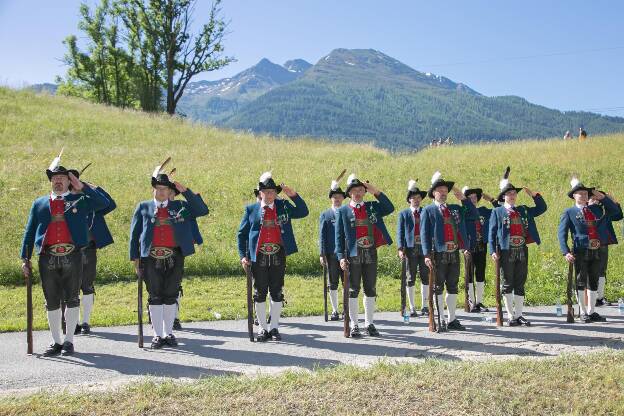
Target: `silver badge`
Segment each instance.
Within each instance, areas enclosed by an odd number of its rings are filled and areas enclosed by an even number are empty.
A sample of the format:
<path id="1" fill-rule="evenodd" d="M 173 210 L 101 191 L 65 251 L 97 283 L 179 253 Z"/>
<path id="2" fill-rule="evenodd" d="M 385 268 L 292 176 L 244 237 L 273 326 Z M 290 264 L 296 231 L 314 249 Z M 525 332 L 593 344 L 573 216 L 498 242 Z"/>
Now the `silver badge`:
<path id="1" fill-rule="evenodd" d="M 78 211 L 77 208 L 73 208 L 72 211 L 75 215 Z"/>
<path id="2" fill-rule="evenodd" d="M 150 221 L 152 222 L 150 223 L 155 223 L 155 218 L 152 217 Z"/>

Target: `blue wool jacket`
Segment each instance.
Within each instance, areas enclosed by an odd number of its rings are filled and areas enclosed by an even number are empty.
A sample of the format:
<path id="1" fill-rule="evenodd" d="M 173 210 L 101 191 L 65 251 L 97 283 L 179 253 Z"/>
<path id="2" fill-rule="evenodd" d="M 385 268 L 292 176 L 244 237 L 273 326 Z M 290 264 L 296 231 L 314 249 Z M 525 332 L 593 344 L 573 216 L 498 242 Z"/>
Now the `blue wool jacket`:
<path id="1" fill-rule="evenodd" d="M 490 218 L 488 241 L 489 252 L 492 253 L 496 251 L 496 243 L 497 241 L 501 250 L 509 250 L 510 222 L 508 211 L 503 205 L 492 210 Z M 532 240 L 539 245 L 541 242 L 534 218 L 543 214 L 547 210 L 547 206 L 542 196 L 538 194 L 533 198 L 535 205 L 534 207 L 529 207 L 525 205 L 515 206 L 521 216 L 522 220 L 528 224 L 528 232 Z"/>
<path id="2" fill-rule="evenodd" d="M 277 213 L 277 218 L 280 225 L 282 238 L 286 255 L 295 254 L 298 250 L 293 232 L 291 219 L 296 219 L 305 218 L 309 213 L 308 208 L 304 200 L 297 194 L 291 199 L 294 204 L 281 198 L 274 201 Z M 246 206 L 239 228 L 237 238 L 239 256 L 241 259 L 249 255 L 252 262 L 256 261 L 256 254 L 261 225 L 261 217 L 262 211 L 260 201 Z"/>
<path id="3" fill-rule="evenodd" d="M 435 203 L 431 203 L 423 209 L 421 217 L 421 228 L 420 226 L 422 250 L 425 256 L 430 255 L 432 251 L 441 252 L 446 251 L 444 235 L 444 220 L 439 208 Z M 469 220 L 475 221 L 478 217 L 478 212 L 471 200 L 467 198 L 463 200 L 461 205 L 455 204 L 447 204 L 447 206 L 458 225 L 458 231 L 467 250 L 470 241 L 467 232 L 466 221 Z"/>
<path id="4" fill-rule="evenodd" d="M 573 250 L 589 248 L 589 239 L 587 225 L 581 208 L 574 206 L 565 210 L 561 216 L 559 225 L 558 234 L 560 249 L 563 255 L 571 252 L 568 242 L 568 234 L 572 235 Z M 601 244 L 607 245 L 609 241 L 609 234 L 608 225 L 612 222 L 611 218 L 619 213 L 618 207 L 613 201 L 608 198 L 603 198 L 602 203 L 604 210 L 598 205 L 589 205 L 588 207 L 597 219 L 597 232 Z"/>
<path id="5" fill-rule="evenodd" d="M 103 195 L 109 202 L 108 207 L 96 211 L 92 211 L 88 214 L 87 221 L 89 225 L 89 230 L 95 242 L 96 248 L 101 249 L 113 243 L 113 238 L 107 225 L 104 216 L 116 209 L 116 204 L 114 200 L 105 190 L 100 187 L 96 187 L 96 191 Z"/>
<path id="6" fill-rule="evenodd" d="M 334 210 L 331 208 L 321 213 L 319 220 L 319 250 L 321 256 L 329 255 L 335 253 L 335 232 L 336 214 Z"/>
<path id="7" fill-rule="evenodd" d="M 470 243 L 469 246 L 471 251 L 476 249 L 477 239 L 476 224 L 478 220 L 481 224 L 481 232 L 483 241 L 487 246 L 489 235 L 489 223 L 491 215 L 492 209 L 484 206 L 481 206 L 477 208 L 479 216 L 477 220 L 467 219 L 466 222 L 467 231 Z M 494 199 L 492 203 L 495 208 L 499 206 L 499 202 Z"/>
<path id="8" fill-rule="evenodd" d="M 69 194 L 65 199 L 66 210 L 64 215 L 74 244 L 79 248 L 86 246 L 89 242 L 88 233 L 88 225 L 87 218 L 90 212 L 106 208 L 109 203 L 108 199 L 98 192 L 85 185 L 81 194 Z M 49 200 L 50 196 L 46 195 L 36 199 L 32 205 L 28 221 L 26 225 L 21 250 L 21 258 L 31 258 L 33 253 L 33 249 L 36 249 L 36 254 L 40 253 L 47 229 L 51 219 L 50 204 Z"/>
<path id="9" fill-rule="evenodd" d="M 339 260 L 345 258 L 345 250 L 350 258 L 357 256 L 356 236 L 355 215 L 352 209 L 348 204 L 340 208 L 336 214 L 335 237 L 335 252 Z M 378 201 L 368 201 L 364 203 L 368 214 L 369 221 L 377 227 L 382 234 L 387 245 L 392 245 L 392 240 L 383 221 L 383 217 L 389 215 L 394 211 L 394 207 L 392 203 L 384 193 L 380 192 L 377 197 Z"/>
<path id="10" fill-rule="evenodd" d="M 397 223 L 397 228 L 396 237 L 398 249 L 410 248 L 414 248 L 414 230 L 415 226 L 414 217 L 410 207 L 399 212 Z M 419 212 L 422 220 L 423 207 L 419 207 Z"/>
<path id="11" fill-rule="evenodd" d="M 167 207 L 173 227 L 175 240 L 180 249 L 183 256 L 187 256 L 195 253 L 194 244 L 193 222 L 195 218 L 207 215 L 209 211 L 203 200 L 189 189 L 186 192 L 182 193 L 187 201 L 177 200 L 170 200 Z M 154 223 L 156 215 L 156 207 L 153 200 L 148 200 L 139 203 L 136 208 L 131 222 L 130 235 L 129 254 L 131 261 L 142 257 L 148 257 L 152 243 L 154 227 Z"/>

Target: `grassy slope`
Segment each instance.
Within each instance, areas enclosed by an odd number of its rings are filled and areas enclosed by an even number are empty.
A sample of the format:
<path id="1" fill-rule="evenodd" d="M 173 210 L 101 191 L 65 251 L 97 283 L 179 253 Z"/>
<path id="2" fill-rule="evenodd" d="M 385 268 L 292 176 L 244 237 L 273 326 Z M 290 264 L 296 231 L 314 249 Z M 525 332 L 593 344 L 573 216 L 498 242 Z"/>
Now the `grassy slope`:
<path id="1" fill-rule="evenodd" d="M 578 356 L 564 356 L 554 359 L 475 362 L 457 362 L 430 360 L 415 365 L 382 363 L 368 369 L 343 366 L 306 373 L 288 373 L 279 376 L 251 378 L 243 377 L 213 377 L 189 383 L 158 383 L 150 382 L 136 383 L 115 391 L 74 394 L 68 392 L 42 393 L 17 399 L 0 398 L 0 415 L 76 415 L 80 414 L 121 415 L 255 414 L 322 415 L 373 414 L 396 415 L 408 414 L 421 415 L 464 415 L 481 414 L 504 415 L 622 414 L 624 410 L 624 354 L 619 351 Z"/>
<path id="2" fill-rule="evenodd" d="M 585 143 L 553 141 L 528 141 L 460 146 L 449 149 L 430 149 L 416 154 L 394 155 L 371 147 L 345 144 L 338 146 L 313 140 L 283 141 L 208 128 L 179 120 L 103 107 L 60 97 L 39 96 L 0 88 L 0 206 L 7 208 L 0 217 L 0 283 L 19 282 L 19 248 L 28 210 L 34 198 L 48 192 L 49 185 L 43 171 L 59 148 L 66 147 L 63 165 L 80 167 L 89 161 L 95 162 L 86 176 L 92 182 L 103 185 L 116 199 L 118 208 L 108 219 L 117 243 L 101 252 L 98 279 L 102 281 L 129 280 L 132 273 L 127 256 L 129 222 L 136 202 L 150 198 L 149 176 L 153 166 L 167 155 L 173 156 L 179 180 L 203 195 L 212 212 L 199 223 L 207 243 L 187 262 L 189 275 L 216 276 L 240 273 L 236 251 L 236 231 L 244 205 L 252 199 L 251 191 L 262 171 L 272 169 L 276 178 L 294 186 L 308 202 L 312 215 L 294 224 L 300 251 L 289 259 L 288 272 L 305 276 L 318 275 L 317 238 L 317 216 L 328 206 L 326 194 L 330 180 L 343 168 L 356 172 L 385 190 L 398 209 L 403 209 L 406 183 L 409 178 L 419 178 L 424 187 L 434 170 L 441 169 L 447 178 L 457 180 L 459 185 L 483 186 L 487 192 L 494 193 L 501 173 L 507 164 L 512 165 L 512 182 L 543 192 L 549 207 L 548 212 L 537 220 L 544 242 L 540 248 L 531 247 L 528 302 L 553 302 L 555 296 L 562 296 L 565 266 L 558 252 L 555 233 L 560 212 L 572 202 L 565 196 L 571 172 L 577 172 L 586 183 L 599 186 L 619 196 L 624 195 L 623 177 L 624 135 L 597 137 Z M 609 297 L 624 295 L 624 261 L 621 247 L 615 247 L 611 253 Z M 381 278 L 399 275 L 399 265 L 396 256 L 396 246 L 381 249 Z M 395 213 L 385 220 L 393 235 L 397 217 Z M 522 195 L 521 201 L 528 203 L 527 195 Z"/>

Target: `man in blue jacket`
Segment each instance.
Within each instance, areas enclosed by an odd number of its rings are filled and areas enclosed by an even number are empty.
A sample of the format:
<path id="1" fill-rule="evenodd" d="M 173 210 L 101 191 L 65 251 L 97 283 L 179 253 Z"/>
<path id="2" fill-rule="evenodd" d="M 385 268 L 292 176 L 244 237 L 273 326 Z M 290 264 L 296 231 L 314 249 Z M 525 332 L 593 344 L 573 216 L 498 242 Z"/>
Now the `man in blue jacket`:
<path id="1" fill-rule="evenodd" d="M 329 284 L 329 296 L 332 309 L 330 317 L 331 322 L 341 320 L 338 311 L 338 288 L 340 277 L 340 265 L 335 252 L 335 231 L 336 213 L 343 203 L 346 197 L 346 193 L 341 189 L 337 181 L 332 181 L 329 193 L 329 198 L 331 201 L 331 207 L 327 210 L 321 213 L 319 220 L 319 239 L 320 259 L 321 265 L 327 267 Z"/>
<path id="2" fill-rule="evenodd" d="M 581 318 L 583 322 L 603 322 L 607 320 L 595 311 L 597 296 L 599 275 L 602 263 L 600 248 L 609 243 L 609 234 L 607 224 L 611 222 L 611 218 L 618 214 L 618 206 L 609 198 L 592 188 L 584 186 L 575 176 L 571 182 L 571 189 L 568 193 L 568 197 L 575 200 L 575 206 L 565 209 L 561 216 L 558 233 L 559 242 L 561 251 L 567 261 L 575 266 L 577 286 L 577 297 L 582 314 Z M 596 204 L 588 205 L 590 193 L 595 200 L 602 202 L 604 210 Z M 568 244 L 568 234 L 572 237 L 572 250 Z M 588 287 L 588 293 L 587 306 L 585 300 L 585 291 Z"/>
<path id="3" fill-rule="evenodd" d="M 85 184 L 106 198 L 109 202 L 106 208 L 96 211 L 90 212 L 87 218 L 89 230 L 89 243 L 83 250 L 84 254 L 83 271 L 81 282 L 81 288 L 82 294 L 81 303 L 82 311 L 81 318 L 75 328 L 74 334 L 89 334 L 91 330 L 89 322 L 94 303 L 94 296 L 95 292 L 94 283 L 96 277 L 97 261 L 97 250 L 105 247 L 113 243 L 113 239 L 104 217 L 116 208 L 116 204 L 112 197 L 101 187 L 85 182 Z M 86 169 L 86 167 L 80 171 L 73 169 L 68 170 L 78 178 Z"/>
<path id="4" fill-rule="evenodd" d="M 427 304 L 429 287 L 428 283 L 429 275 L 429 270 L 425 264 L 425 258 L 422 251 L 420 232 L 420 226 L 422 211 L 421 202 L 428 193 L 425 191 L 421 191 L 418 187 L 415 180 L 408 181 L 408 187 L 406 200 L 409 205 L 407 209 L 402 210 L 399 214 L 397 224 L 397 241 L 399 258 L 403 261 L 407 260 L 406 275 L 407 294 L 410 310 L 410 316 L 417 317 L 415 302 L 415 286 L 417 275 L 420 277 L 421 300 L 421 311 L 422 315 L 428 315 L 428 308 Z"/>
<path id="5" fill-rule="evenodd" d="M 458 189 L 454 186 L 455 182 L 443 179 L 439 171 L 434 173 L 428 195 L 435 202 L 424 208 L 421 219 L 421 241 L 427 267 L 432 267 L 435 263 L 436 279 L 435 292 L 438 311 L 442 317 L 444 308 L 443 299 L 443 292 L 446 285 L 446 303 L 448 310 L 447 322 L 442 322 L 440 330 L 465 330 L 465 328 L 456 317 L 456 311 L 460 265 L 460 251 L 466 256 L 470 256 L 469 247 L 469 240 L 466 227 L 466 220 L 476 220 L 478 213 L 473 203 Z M 448 193 L 452 191 L 457 199 L 461 201 L 461 205 L 447 203 Z"/>
<path id="6" fill-rule="evenodd" d="M 168 176 L 160 171 L 165 164 L 157 167 L 152 175 L 153 199 L 141 202 L 137 205 L 132 219 L 129 249 L 131 259 L 134 263 L 137 275 L 142 269 L 148 292 L 148 306 L 154 334 L 151 344 L 152 349 L 159 349 L 166 345 L 177 346 L 177 341 L 173 333 L 173 325 L 177 308 L 177 299 L 183 271 L 185 257 L 195 253 L 192 220 L 208 214 L 209 210 L 203 200 L 186 187 L 178 182 L 171 182 Z M 187 201 L 171 200 L 171 192 L 183 195 Z"/>
<path id="7" fill-rule="evenodd" d="M 259 325 L 258 341 L 263 342 L 270 340 L 278 341 L 282 338 L 279 329 L 279 322 L 282 308 L 284 280 L 287 256 L 298 251 L 292 227 L 292 219 L 305 218 L 309 213 L 306 203 L 293 189 L 283 184 L 277 185 L 273 179 L 271 172 L 264 172 L 259 179 L 259 191 L 260 201 L 246 206 L 238 231 L 237 240 L 239 255 L 241 263 L 244 268 L 251 267 L 254 287 L 254 299 L 257 318 Z M 266 305 L 266 299 L 269 292 L 271 297 L 271 317 L 270 328 L 267 322 Z M 293 203 L 276 197 L 283 190 Z"/>
<path id="8" fill-rule="evenodd" d="M 472 276 L 476 282 L 469 282 L 468 295 L 469 293 L 470 312 L 475 313 L 482 312 L 487 312 L 488 308 L 482 303 L 484 294 L 488 235 L 489 227 L 489 221 L 492 209 L 480 205 L 477 209 L 479 215 L 477 220 L 466 220 L 467 230 L 470 243 L 469 245 L 471 256 Z M 482 198 L 492 204 L 494 208 L 498 206 L 498 202 L 490 196 L 484 193 L 481 188 L 472 188 L 465 186 L 462 190 L 463 194 L 470 199 L 476 207 Z"/>
<path id="9" fill-rule="evenodd" d="M 366 333 L 371 336 L 380 336 L 374 325 L 374 317 L 376 294 L 377 268 L 377 248 L 384 245 L 392 245 L 392 240 L 383 221 L 383 217 L 389 215 L 394 211 L 394 207 L 386 195 L 369 183 L 361 182 L 353 173 L 348 178 L 346 192 L 351 200 L 349 204 L 341 207 L 336 214 L 335 242 L 337 255 L 342 270 L 349 270 L 349 306 L 350 332 L 351 337 L 357 338 L 361 336 L 358 324 L 358 296 L 362 283 L 364 287 L 364 304 Z M 367 192 L 371 193 L 378 201 L 365 202 L 364 197 Z"/>
<path id="10" fill-rule="evenodd" d="M 34 201 L 25 230 L 21 251 L 24 270 L 32 270 L 31 259 L 34 250 L 39 256 L 38 264 L 46 304 L 47 316 L 53 342 L 44 352 L 43 356 L 70 355 L 74 352 L 73 335 L 79 318 L 80 290 L 83 257 L 82 250 L 89 243 L 87 216 L 93 211 L 107 208 L 108 201 L 104 196 L 87 186 L 60 164 L 60 154 L 50 166 L 46 172 L 52 188 L 50 195 L 42 196 Z M 67 329 L 65 339 L 61 341 L 61 326 L 62 314 L 61 307 L 65 305 L 65 314 Z M 70 193 L 70 186 L 81 194 Z"/>
<path id="11" fill-rule="evenodd" d="M 527 245 L 533 243 L 540 244 L 540 238 L 534 219 L 546 212 L 547 206 L 541 195 L 526 188 L 516 188 L 508 181 L 510 169 L 508 166 L 505 173 L 499 184 L 500 192 L 498 196 L 498 201 L 503 204 L 492 211 L 490 218 L 488 244 L 490 253 L 494 262 L 498 259 L 502 274 L 502 292 L 508 317 L 508 326 L 514 326 L 523 325 L 530 326 L 530 322 L 523 316 L 523 310 L 525 294 L 525 285 L 528 274 L 528 250 Z M 533 200 L 536 206 L 530 207 L 523 205 L 517 206 L 516 202 L 519 191 L 524 190 Z"/>
<path id="12" fill-rule="evenodd" d="M 606 197 L 612 200 L 616 205 L 618 209 L 617 214 L 611 217 L 611 221 L 605 222 L 608 229 L 609 237 L 607 244 L 601 246 L 600 249 L 601 267 L 600 267 L 596 306 L 608 306 L 612 304 L 606 299 L 605 295 L 606 275 L 607 275 L 608 263 L 609 246 L 612 245 L 618 244 L 618 242 L 613 223 L 622 220 L 624 216 L 621 205 L 618 201 L 614 199 L 612 195 L 599 190 L 599 192 L 604 193 Z M 591 195 L 590 196 L 589 204 L 591 205 L 595 204 L 601 207 L 604 213 L 604 208 L 602 203 Z"/>

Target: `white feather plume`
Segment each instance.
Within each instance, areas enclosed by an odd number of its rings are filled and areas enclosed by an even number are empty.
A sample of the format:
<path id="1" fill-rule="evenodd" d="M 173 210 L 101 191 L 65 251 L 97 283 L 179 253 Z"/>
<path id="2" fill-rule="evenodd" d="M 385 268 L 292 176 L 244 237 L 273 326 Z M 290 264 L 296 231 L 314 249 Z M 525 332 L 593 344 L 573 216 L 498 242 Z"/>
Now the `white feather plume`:
<path id="1" fill-rule="evenodd" d="M 468 186 L 464 186 L 461 191 L 463 193 L 465 193 L 469 188 Z"/>
<path id="2" fill-rule="evenodd" d="M 272 178 L 272 172 L 268 171 L 269 172 L 265 172 L 260 176 L 259 181 L 261 183 L 267 183 L 265 182 Z"/>
<path id="3" fill-rule="evenodd" d="M 156 178 L 161 172 L 164 167 L 170 162 L 171 158 L 172 157 L 168 157 L 161 165 L 156 166 L 152 174 L 152 177 Z"/>
<path id="4" fill-rule="evenodd" d="M 509 182 L 510 181 L 506 178 L 502 178 L 499 184 L 499 186 L 500 190 L 504 189 L 508 184 Z"/>
<path id="5" fill-rule="evenodd" d="M 415 180 L 409 180 L 408 185 L 408 191 L 412 191 L 416 189 L 417 188 Z"/>
<path id="6" fill-rule="evenodd" d="M 339 185 L 337 181 L 336 180 L 332 180 L 330 189 L 333 191 L 336 191 L 338 189 Z"/>
<path id="7" fill-rule="evenodd" d="M 572 189 L 573 188 L 580 184 L 580 180 L 575 176 L 571 178 L 570 184 Z"/>
<path id="8" fill-rule="evenodd" d="M 442 174 L 440 173 L 442 172 L 436 171 L 433 175 L 431 179 L 431 183 L 432 185 L 441 178 Z"/>
<path id="9" fill-rule="evenodd" d="M 51 171 L 54 171 L 60 164 L 61 159 L 64 149 L 64 147 L 63 147 L 60 152 L 58 156 L 54 158 L 48 169 Z"/>
<path id="10" fill-rule="evenodd" d="M 347 184 L 349 185 L 355 181 L 356 180 L 356 176 L 353 172 L 352 174 L 350 174 L 347 180 Z"/>

